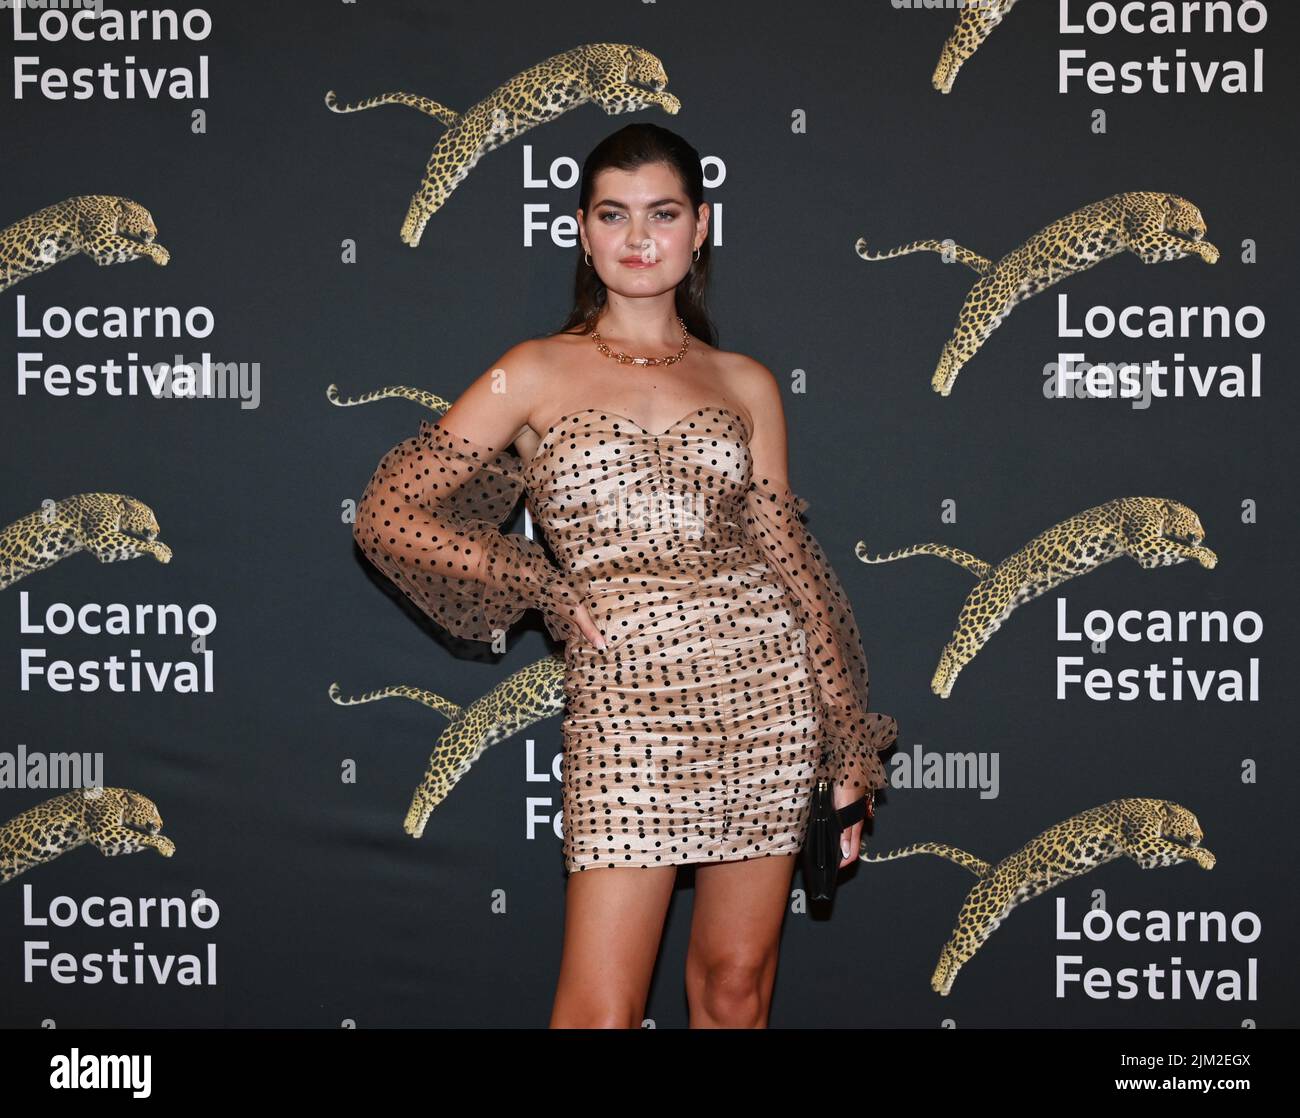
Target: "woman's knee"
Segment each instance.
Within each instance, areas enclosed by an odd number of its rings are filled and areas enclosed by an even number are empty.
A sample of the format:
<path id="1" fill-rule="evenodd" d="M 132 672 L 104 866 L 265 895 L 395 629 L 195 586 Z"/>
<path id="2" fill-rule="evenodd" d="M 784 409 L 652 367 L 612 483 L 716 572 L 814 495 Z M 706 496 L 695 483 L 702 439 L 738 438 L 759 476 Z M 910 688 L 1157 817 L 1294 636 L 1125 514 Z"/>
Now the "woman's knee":
<path id="1" fill-rule="evenodd" d="M 699 966 L 696 995 L 704 1012 L 716 1020 L 728 1020 L 740 1024 L 762 1019 L 765 1015 L 773 976 L 773 960 L 768 957 L 740 956 L 733 955 L 705 961 Z"/>

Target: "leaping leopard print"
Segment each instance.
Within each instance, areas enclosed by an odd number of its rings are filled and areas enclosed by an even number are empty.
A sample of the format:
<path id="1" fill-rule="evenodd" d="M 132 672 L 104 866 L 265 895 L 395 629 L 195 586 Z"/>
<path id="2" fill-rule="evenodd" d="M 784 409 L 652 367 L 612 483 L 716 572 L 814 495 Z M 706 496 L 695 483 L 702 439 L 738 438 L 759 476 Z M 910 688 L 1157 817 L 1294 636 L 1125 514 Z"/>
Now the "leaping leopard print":
<path id="1" fill-rule="evenodd" d="M 1121 555 L 1131 556 L 1146 570 L 1193 560 L 1208 570 L 1218 565 L 1216 553 L 1200 545 L 1206 533 L 1195 511 L 1170 498 L 1124 497 L 1090 508 L 1047 529 L 995 566 L 959 549 L 938 543 L 919 544 L 882 555 L 871 555 L 860 540 L 854 550 L 863 563 L 880 563 L 927 553 L 946 558 L 970 571 L 980 580 L 964 602 L 954 633 L 942 652 L 930 689 L 941 698 L 949 698 L 958 675 L 1016 607 L 1076 576 L 1084 574 Z"/>
<path id="2" fill-rule="evenodd" d="M 655 55 L 638 46 L 616 43 L 590 43 L 556 54 L 519 73 L 462 114 L 428 98 L 408 92 L 386 93 L 348 104 L 338 104 L 334 91 L 326 93 L 326 105 L 335 112 L 352 112 L 386 104 L 402 104 L 421 110 L 449 128 L 435 146 L 419 188 L 412 198 L 401 231 L 401 240 L 412 248 L 419 245 L 425 225 L 484 154 L 590 100 L 612 116 L 657 105 L 672 115 L 680 110 L 680 100 L 665 91 L 668 80 L 663 64 Z"/>
<path id="3" fill-rule="evenodd" d="M 932 78 L 934 88 L 944 94 L 950 93 L 961 67 L 977 50 L 1015 4 L 1017 0 L 967 0 L 951 35 L 944 46 Z"/>
<path id="4" fill-rule="evenodd" d="M 961 369 L 1017 305 L 1064 279 L 1128 250 L 1150 265 L 1195 255 L 1211 265 L 1219 259 L 1219 250 L 1204 239 L 1207 226 L 1197 206 L 1177 195 L 1153 192 L 1126 192 L 1089 204 L 1047 226 L 996 263 L 950 242 L 921 240 L 880 253 L 871 253 L 861 237 L 854 247 L 863 260 L 879 261 L 918 251 L 951 252 L 954 258 L 981 275 L 965 298 L 952 339 L 946 343 L 931 381 L 933 390 L 947 397 Z"/>
<path id="5" fill-rule="evenodd" d="M 48 206 L 0 231 L 0 291 L 44 270 L 73 255 L 84 252 L 99 265 L 106 266 L 145 257 L 160 265 L 166 265 L 171 257 L 169 251 L 155 242 L 157 228 L 149 211 L 129 198 L 107 195 L 83 195 Z"/>
<path id="6" fill-rule="evenodd" d="M 352 705 L 392 697 L 409 698 L 445 715 L 450 721 L 438 738 L 422 780 L 414 792 L 404 823 L 404 831 L 412 837 L 421 838 L 430 815 L 488 747 L 504 740 L 531 725 L 564 712 L 564 658 L 552 655 L 526 666 L 509 676 L 484 696 L 464 708 L 426 689 L 396 685 L 350 697 L 343 697 L 336 682 L 329 687 L 330 699 L 341 705 Z"/>
<path id="7" fill-rule="evenodd" d="M 44 502 L 42 508 L 0 529 L 0 590 L 7 588 L 22 578 L 80 551 L 89 551 L 102 563 L 124 561 L 150 554 L 161 563 L 169 563 L 172 557 L 172 550 L 157 538 L 160 530 L 155 514 L 149 506 L 126 494 L 92 492 Z"/>
<path id="8" fill-rule="evenodd" d="M 881 854 L 860 854 L 861 861 L 880 862 L 925 852 L 949 859 L 981 878 L 966 897 L 949 941 L 944 945 L 931 981 L 932 990 L 946 997 L 958 973 L 1016 906 L 1056 886 L 1125 855 L 1147 870 L 1192 861 L 1207 871 L 1215 866 L 1215 855 L 1200 846 L 1204 833 L 1194 813 L 1173 801 L 1150 798 L 1122 798 L 1082 812 L 1047 829 L 993 866 L 955 847 L 940 843 L 919 843 Z"/>
<path id="9" fill-rule="evenodd" d="M 34 866 L 48 862 L 86 843 L 91 843 L 106 857 L 137 853 L 151 848 L 166 858 L 175 853 L 174 841 L 160 834 L 163 822 L 155 803 L 134 790 L 116 787 L 73 790 L 44 801 L 0 825 L 0 883 L 5 883 Z"/>

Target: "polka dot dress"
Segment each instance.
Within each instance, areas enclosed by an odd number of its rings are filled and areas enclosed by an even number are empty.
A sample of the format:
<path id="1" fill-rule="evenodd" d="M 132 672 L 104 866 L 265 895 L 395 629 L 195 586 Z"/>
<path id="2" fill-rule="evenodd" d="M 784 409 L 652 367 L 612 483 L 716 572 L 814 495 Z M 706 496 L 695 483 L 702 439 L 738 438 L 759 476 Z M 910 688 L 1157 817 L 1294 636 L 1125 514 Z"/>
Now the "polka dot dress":
<path id="1" fill-rule="evenodd" d="M 711 406 L 691 411 L 662 432 L 651 432 L 619 414 L 592 408 L 563 417 L 546 433 L 527 465 L 507 451 L 483 447 L 430 422 L 383 458 L 361 501 L 354 533 L 365 554 L 431 616 L 457 634 L 489 641 L 529 607 L 541 608 L 550 633 L 566 645 L 563 744 L 563 855 L 569 872 L 604 866 L 649 867 L 798 853 L 803 843 L 814 779 L 827 778 L 861 795 L 886 783 L 879 755 L 897 736 L 895 719 L 868 711 L 867 665 L 849 601 L 823 552 L 800 518 L 806 502 L 753 480 L 748 431 L 742 418 L 728 408 Z M 498 531 L 521 493 L 560 566 L 548 561 L 537 541 Z M 585 602 L 608 645 L 592 646 L 570 619 L 575 602 Z"/>

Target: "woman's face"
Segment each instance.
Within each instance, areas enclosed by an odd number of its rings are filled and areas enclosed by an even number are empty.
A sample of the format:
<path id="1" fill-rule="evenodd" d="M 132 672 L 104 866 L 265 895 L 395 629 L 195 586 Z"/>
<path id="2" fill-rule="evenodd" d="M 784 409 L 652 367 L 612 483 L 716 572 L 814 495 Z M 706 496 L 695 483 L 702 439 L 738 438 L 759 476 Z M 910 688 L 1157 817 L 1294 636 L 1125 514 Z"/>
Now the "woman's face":
<path id="1" fill-rule="evenodd" d="M 695 214 L 674 169 L 666 163 L 649 163 L 631 172 L 608 168 L 596 174 L 588 212 L 577 211 L 584 250 L 590 254 L 592 265 L 609 289 L 625 296 L 647 296 L 673 289 L 688 272 L 694 252 L 707 236 L 708 204 L 703 202 Z"/>

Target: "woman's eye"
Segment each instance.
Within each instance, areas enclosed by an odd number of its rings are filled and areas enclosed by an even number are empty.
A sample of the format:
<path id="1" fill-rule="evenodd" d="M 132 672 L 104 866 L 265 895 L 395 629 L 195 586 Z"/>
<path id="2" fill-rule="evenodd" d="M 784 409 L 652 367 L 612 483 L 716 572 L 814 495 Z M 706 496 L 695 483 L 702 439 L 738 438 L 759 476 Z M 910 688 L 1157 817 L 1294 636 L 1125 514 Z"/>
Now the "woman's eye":
<path id="1" fill-rule="evenodd" d="M 608 211 L 598 216 L 600 221 L 606 223 L 608 218 L 620 219 L 624 216 L 620 213 L 612 211 Z M 671 220 L 675 219 L 677 215 L 676 211 L 661 210 L 654 213 L 655 218 L 662 217 Z"/>

